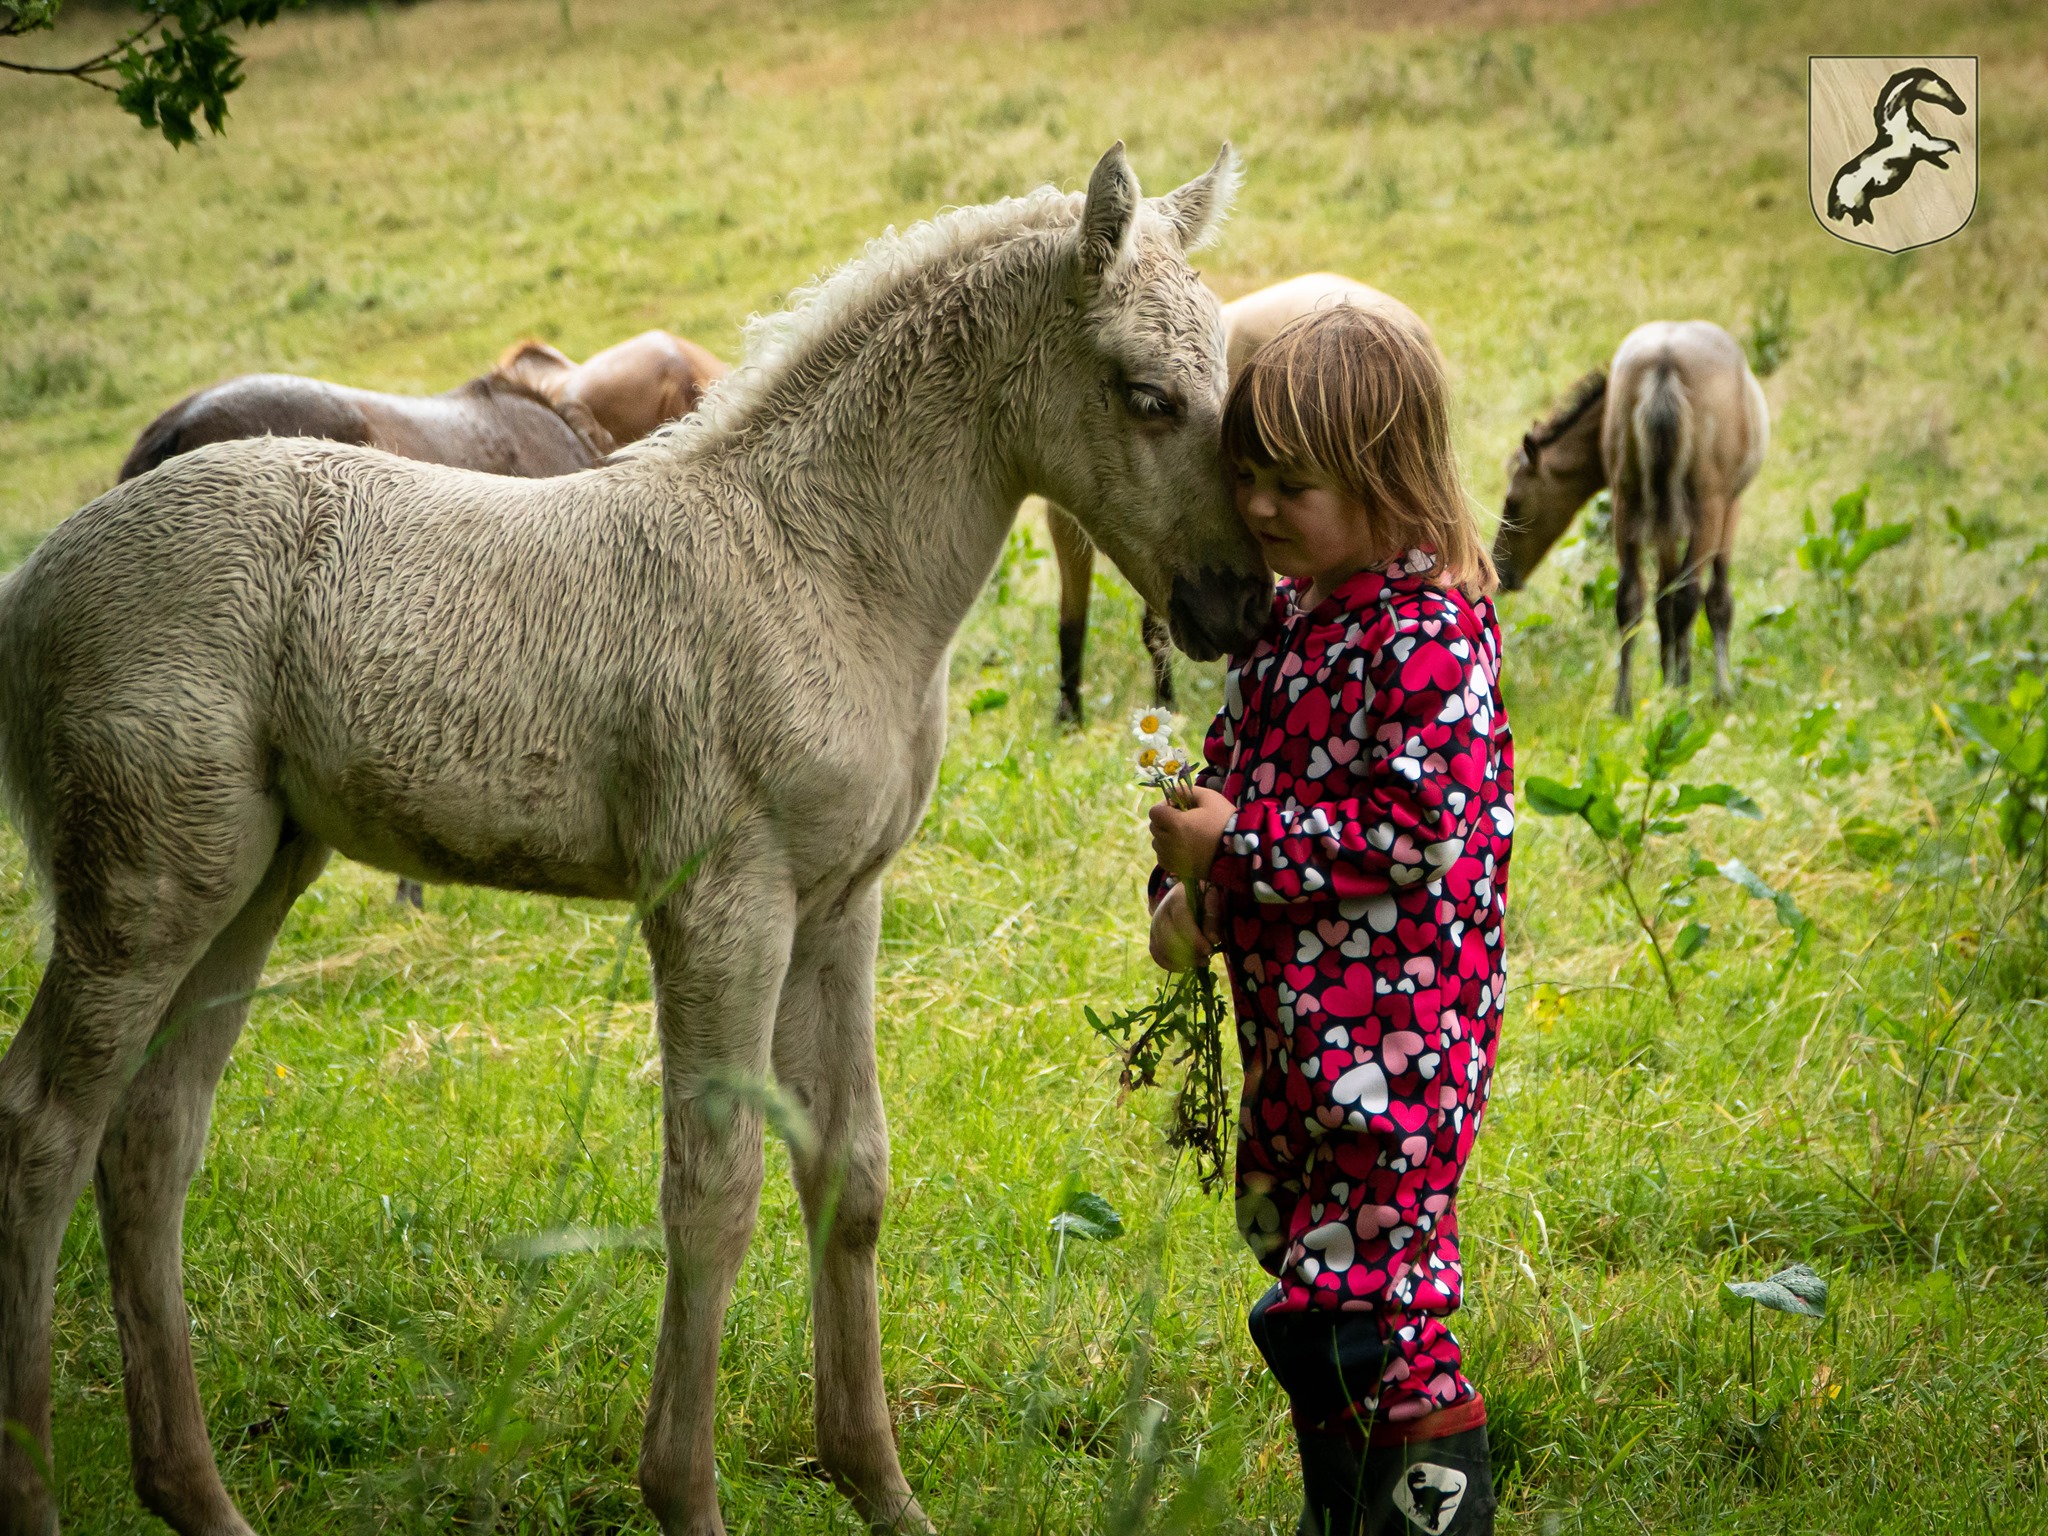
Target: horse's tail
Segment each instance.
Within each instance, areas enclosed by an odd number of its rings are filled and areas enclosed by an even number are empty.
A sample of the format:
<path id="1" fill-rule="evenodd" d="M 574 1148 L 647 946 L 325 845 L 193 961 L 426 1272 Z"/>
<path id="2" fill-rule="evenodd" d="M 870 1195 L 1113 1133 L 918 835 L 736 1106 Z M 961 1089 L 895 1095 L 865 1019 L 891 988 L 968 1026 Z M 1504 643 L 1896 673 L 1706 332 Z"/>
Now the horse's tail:
<path id="1" fill-rule="evenodd" d="M 1681 546 L 1689 541 L 1695 520 L 1689 490 L 1692 474 L 1695 437 L 1692 405 L 1670 362 L 1653 365 L 1636 399 L 1631 425 L 1641 501 L 1654 536 L 1663 547 Z"/>

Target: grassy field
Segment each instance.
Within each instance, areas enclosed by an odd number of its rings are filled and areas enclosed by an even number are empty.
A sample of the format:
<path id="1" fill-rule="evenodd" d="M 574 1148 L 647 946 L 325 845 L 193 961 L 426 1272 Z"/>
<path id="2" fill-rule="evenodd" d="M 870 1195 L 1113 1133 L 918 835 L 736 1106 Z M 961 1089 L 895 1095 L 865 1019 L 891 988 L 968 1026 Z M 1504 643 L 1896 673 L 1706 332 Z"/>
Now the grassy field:
<path id="1" fill-rule="evenodd" d="M 266 367 L 403 391 L 448 388 L 529 332 L 580 353 L 658 323 L 732 353 L 741 321 L 887 224 L 1053 180 L 1073 186 L 1117 135 L 1154 191 L 1203 167 L 1228 135 L 1249 160 L 1245 195 L 1207 271 L 1226 296 L 1314 267 L 1349 271 L 1402 296 L 1433 322 L 1456 373 L 1460 443 L 1474 496 L 1497 507 L 1501 458 L 1533 415 L 1644 318 L 1705 315 L 1771 354 L 1776 442 L 1749 500 L 1737 563 L 1739 694 L 1686 774 L 1746 789 L 1761 819 L 1703 810 L 1643 855 L 1640 887 L 1737 858 L 1815 925 L 1799 947 L 1771 904 L 1711 877 L 1663 925 L 1708 924 L 1672 1007 L 1586 826 L 1525 816 L 1511 900 L 1513 994 L 1489 1122 L 1466 1185 L 1468 1358 L 1490 1402 L 1507 1532 L 2032 1532 L 2048 1527 L 2048 941 L 2038 884 L 1999 845 L 1999 776 L 1966 753 L 1963 705 L 1995 702 L 2042 659 L 2048 501 L 2048 16 L 2028 5 L 1450 3 L 676 4 L 438 0 L 412 9 L 317 10 L 257 36 L 227 138 L 174 154 L 78 86 L 0 80 L 0 565 L 104 486 L 141 423 L 189 388 Z M 525 1264 L 506 1245 L 572 1221 L 631 1234 L 652 1221 L 658 1138 L 646 981 L 616 908 L 435 889 L 422 916 L 392 905 L 386 876 L 338 862 L 294 912 L 226 1084 L 185 1230 L 200 1377 L 228 1485 L 266 1532 L 651 1530 L 631 1483 L 659 1291 L 659 1258 L 636 1240 Z M 883 1248 L 885 1362 L 910 1478 L 948 1532 L 1292 1531 L 1294 1472 L 1280 1406 L 1241 1325 L 1263 1278 L 1161 1139 L 1162 1101 L 1119 1103 L 1113 1063 L 1081 1015 L 1149 995 L 1138 892 L 1147 859 L 1118 720 L 1144 686 L 1133 599 L 1101 576 L 1088 731 L 1054 734 L 1053 577 L 1041 526 L 1028 514 L 954 655 L 955 731 L 929 818 L 889 879 L 879 1012 L 897 1194 Z M 1982 55 L 1983 193 L 1963 236 L 1897 259 L 1831 241 L 1804 203 L 1805 55 L 1912 51 Z M 775 1171 L 726 1335 L 720 1477 L 735 1531 L 853 1531 L 856 1522 L 811 1463 L 805 1263 L 789 1180 Z M 1581 539 L 1503 606 L 1521 770 L 1568 780 L 1641 735 L 1608 719 L 1612 619 L 1586 607 L 1607 555 Z M 128 1490 L 118 1362 L 96 1229 L 82 1207 L 64 1250 L 58 1310 L 58 1461 L 67 1530 L 106 1534 L 150 1527 Z M 1801 514 L 1867 481 L 1872 517 L 1915 526 L 1846 590 L 1800 568 Z M 0 854 L 0 1040 L 27 1005 L 39 971 L 34 901 L 11 835 Z M 1717 1290 L 1797 1259 L 1830 1278 L 1829 1320 L 1728 1318 Z M 1047 1218 L 1074 1183 L 1123 1212 L 1119 1241 L 1058 1243 Z M 1214 669 L 1186 667 L 1196 712 L 1214 704 Z"/>

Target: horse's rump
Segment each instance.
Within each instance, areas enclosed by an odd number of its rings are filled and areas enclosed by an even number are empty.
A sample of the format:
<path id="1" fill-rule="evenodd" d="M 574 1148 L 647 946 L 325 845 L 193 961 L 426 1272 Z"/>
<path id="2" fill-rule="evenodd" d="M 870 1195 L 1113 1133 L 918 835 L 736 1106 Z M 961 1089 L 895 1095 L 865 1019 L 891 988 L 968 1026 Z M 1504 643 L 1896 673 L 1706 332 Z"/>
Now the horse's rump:
<path id="1" fill-rule="evenodd" d="M 125 481 L 150 471 L 169 459 L 208 444 L 259 436 L 310 437 L 351 444 L 371 443 L 372 426 L 358 405 L 334 386 L 315 379 L 279 374 L 254 374 L 240 377 L 192 393 L 159 415 L 144 430 L 122 464 L 117 480 Z"/>

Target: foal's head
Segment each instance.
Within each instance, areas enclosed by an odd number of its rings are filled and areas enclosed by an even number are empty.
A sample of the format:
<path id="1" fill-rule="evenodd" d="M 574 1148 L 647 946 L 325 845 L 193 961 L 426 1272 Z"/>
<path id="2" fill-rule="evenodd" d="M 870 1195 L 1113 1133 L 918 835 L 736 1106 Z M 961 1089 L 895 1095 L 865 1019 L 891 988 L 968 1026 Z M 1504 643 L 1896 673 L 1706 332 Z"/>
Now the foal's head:
<path id="1" fill-rule="evenodd" d="M 1492 553 L 1503 588 L 1519 591 L 1530 573 L 1568 527 L 1577 511 L 1606 483 L 1600 443 L 1607 375 L 1597 370 L 1581 378 L 1563 405 L 1547 419 L 1530 429 L 1508 460 L 1505 505 Z"/>
<path id="2" fill-rule="evenodd" d="M 1220 418 L 1227 385 L 1221 309 L 1186 259 L 1219 226 L 1237 182 L 1236 158 L 1227 146 L 1208 172 L 1164 197 L 1144 199 L 1119 142 L 1096 165 L 1072 244 L 1067 323 L 1043 338 L 1058 393 L 1041 402 L 1039 488 L 1069 509 L 1152 605 L 1167 612 L 1176 644 L 1199 659 L 1246 646 L 1269 612 L 1271 584 L 1256 544 L 1237 518 L 1220 455 Z"/>

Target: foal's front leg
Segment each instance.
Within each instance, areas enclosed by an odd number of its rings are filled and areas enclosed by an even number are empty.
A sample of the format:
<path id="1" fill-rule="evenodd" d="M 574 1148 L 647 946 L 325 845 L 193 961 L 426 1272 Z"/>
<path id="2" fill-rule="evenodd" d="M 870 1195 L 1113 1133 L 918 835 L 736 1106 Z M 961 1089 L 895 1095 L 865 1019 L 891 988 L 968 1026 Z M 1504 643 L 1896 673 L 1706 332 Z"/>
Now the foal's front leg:
<path id="1" fill-rule="evenodd" d="M 762 1122 L 758 1096 L 728 1089 L 767 1080 L 775 1010 L 789 958 L 794 904 L 786 879 L 699 873 L 682 892 L 646 920 L 646 934 L 653 965 L 663 1069 L 664 1140 L 660 1203 L 668 1256 L 667 1280 L 639 1473 L 643 1495 L 666 1536 L 724 1536 L 715 1483 L 716 1376 L 724 1312 L 754 1225 L 763 1173 Z"/>
<path id="2" fill-rule="evenodd" d="M 816 1140 L 795 1154 L 795 1169 L 813 1253 L 816 1428 L 822 1465 L 876 1530 L 919 1533 L 932 1530 L 901 1470 L 881 1373 L 876 1257 L 888 1182 L 888 1136 L 876 1067 L 873 1026 L 873 970 L 880 925 L 881 887 L 873 881 L 834 910 L 808 917 L 799 930 L 776 1028 L 774 1058 L 778 1078 L 809 1112 Z"/>

